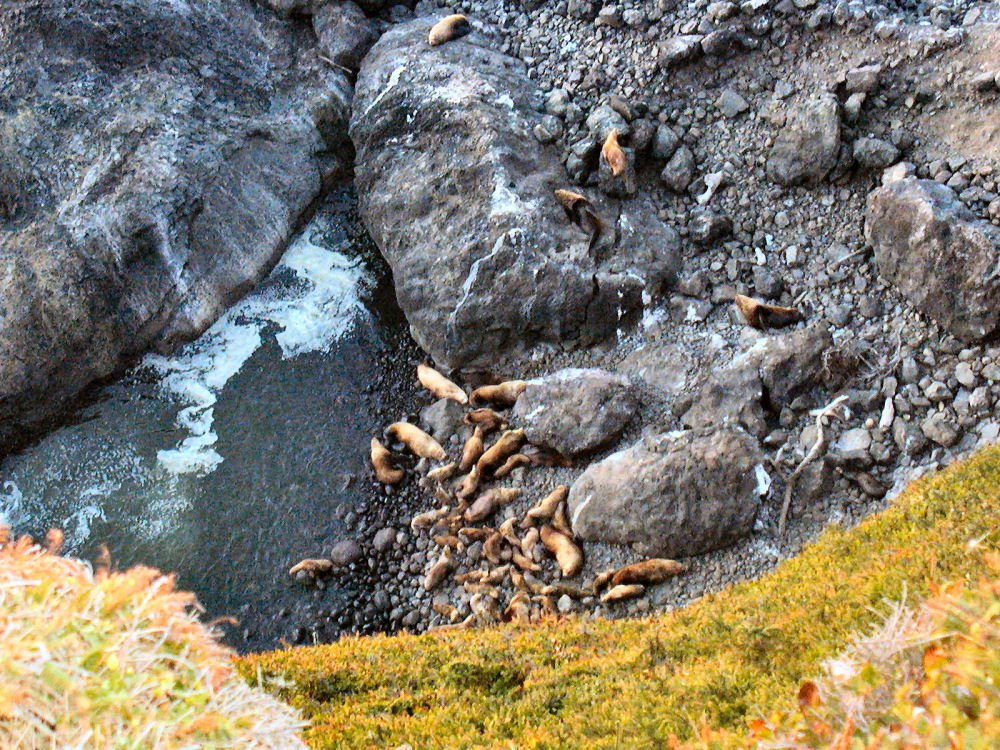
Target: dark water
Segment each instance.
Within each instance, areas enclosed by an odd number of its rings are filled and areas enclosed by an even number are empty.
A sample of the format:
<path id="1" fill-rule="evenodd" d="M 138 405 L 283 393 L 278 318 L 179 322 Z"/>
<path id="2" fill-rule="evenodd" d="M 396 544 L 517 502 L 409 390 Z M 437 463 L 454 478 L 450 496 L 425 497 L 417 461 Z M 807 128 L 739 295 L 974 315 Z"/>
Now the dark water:
<path id="1" fill-rule="evenodd" d="M 269 277 L 198 340 L 170 358 L 150 356 L 118 382 L 105 388 L 66 425 L 0 464 L 0 517 L 20 532 L 40 534 L 53 525 L 64 529 L 69 553 L 92 559 L 104 544 L 119 567 L 141 563 L 176 572 L 181 586 L 197 594 L 209 617 L 234 616 L 240 624 L 226 627 L 228 642 L 241 649 L 273 647 L 282 639 L 331 639 L 344 629 L 377 630 L 390 627 L 383 617 L 359 614 L 350 605 L 364 599 L 378 575 L 366 565 L 322 591 L 306 589 L 290 580 L 286 569 L 303 557 L 326 555 L 332 543 L 396 515 L 400 500 L 378 497 L 366 463 L 367 442 L 381 424 L 413 409 L 416 401 L 412 372 L 418 355 L 395 303 L 388 272 L 356 217 L 353 195 L 344 188 L 328 200 Z"/>

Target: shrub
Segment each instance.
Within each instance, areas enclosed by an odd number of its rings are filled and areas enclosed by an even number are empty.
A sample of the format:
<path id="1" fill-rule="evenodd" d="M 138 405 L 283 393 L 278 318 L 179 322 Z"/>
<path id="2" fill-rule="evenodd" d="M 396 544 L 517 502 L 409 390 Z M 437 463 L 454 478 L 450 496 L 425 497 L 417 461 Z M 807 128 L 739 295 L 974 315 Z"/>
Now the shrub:
<path id="1" fill-rule="evenodd" d="M 232 655 L 195 616 L 193 595 L 174 591 L 173 580 L 150 568 L 137 567 L 122 573 L 93 572 L 83 562 L 59 556 L 25 538 L 11 542 L 0 528 L 0 746 L 6 750 L 22 748 L 304 748 L 297 734 L 303 725 L 294 711 L 263 692 L 251 689 L 232 669 Z"/>

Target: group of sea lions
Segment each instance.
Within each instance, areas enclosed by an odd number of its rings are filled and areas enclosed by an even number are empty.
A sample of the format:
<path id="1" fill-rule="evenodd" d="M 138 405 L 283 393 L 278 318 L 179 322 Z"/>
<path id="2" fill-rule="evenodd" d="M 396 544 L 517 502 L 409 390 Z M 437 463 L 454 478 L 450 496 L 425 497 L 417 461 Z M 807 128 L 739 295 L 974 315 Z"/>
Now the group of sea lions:
<path id="1" fill-rule="evenodd" d="M 521 466 L 569 466 L 567 458 L 528 442 L 522 429 L 511 429 L 501 412 L 512 407 L 528 383 L 520 380 L 489 383 L 467 392 L 427 364 L 417 366 L 418 381 L 436 398 L 446 398 L 471 407 L 462 420 L 474 428 L 457 459 L 452 461 L 441 444 L 415 425 L 398 421 L 385 431 L 411 454 L 439 464 L 427 471 L 425 485 L 434 492 L 439 506 L 414 516 L 410 525 L 414 533 L 425 533 L 441 551 L 437 560 L 428 568 L 421 584 L 428 592 L 438 587 L 459 568 L 457 556 L 479 541 L 487 567 L 453 577 L 471 595 L 470 614 L 462 620 L 457 607 L 437 605 L 434 609 L 449 619 L 451 628 L 503 621 L 531 622 L 558 612 L 556 600 L 563 595 L 576 599 L 599 596 L 605 604 L 643 595 L 646 587 L 686 571 L 686 565 L 672 560 L 652 559 L 600 574 L 583 586 L 571 582 L 583 569 L 584 552 L 575 538 L 567 516 L 568 487 L 562 485 L 544 496 L 521 516 L 511 516 L 495 528 L 489 521 L 504 507 L 522 498 L 522 489 L 506 486 L 484 487 Z M 372 439 L 371 461 L 376 478 L 388 484 L 398 484 L 405 476 L 392 452 L 376 438 Z M 554 560 L 559 580 L 543 581 L 545 558 Z M 500 587 L 508 578 L 517 592 L 506 602 Z"/>

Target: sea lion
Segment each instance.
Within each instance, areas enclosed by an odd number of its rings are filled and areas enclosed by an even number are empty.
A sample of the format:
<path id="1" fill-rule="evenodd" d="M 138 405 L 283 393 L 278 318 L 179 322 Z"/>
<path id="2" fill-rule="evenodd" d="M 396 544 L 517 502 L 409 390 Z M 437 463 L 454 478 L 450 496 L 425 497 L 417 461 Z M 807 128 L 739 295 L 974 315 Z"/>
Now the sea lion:
<path id="1" fill-rule="evenodd" d="M 504 546 L 504 537 L 498 532 L 494 532 L 483 544 L 483 556 L 492 564 L 498 566 L 503 562 L 501 557 Z"/>
<path id="2" fill-rule="evenodd" d="M 440 399 L 445 398 L 453 400 L 461 404 L 468 404 L 468 397 L 464 390 L 456 384 L 434 369 L 424 364 L 418 364 L 417 369 L 418 380 L 434 397 Z"/>
<path id="3" fill-rule="evenodd" d="M 571 539 L 573 538 L 573 532 L 567 514 L 567 503 L 564 501 L 558 504 L 555 512 L 553 515 L 550 523 L 555 529 Z"/>
<path id="4" fill-rule="evenodd" d="M 530 599 L 526 593 L 522 591 L 514 595 L 504 612 L 504 616 L 505 620 L 525 624 L 529 623 L 531 614 Z"/>
<path id="5" fill-rule="evenodd" d="M 578 574 L 583 564 L 582 550 L 572 540 L 569 536 L 557 530 L 551 526 L 542 526 L 539 532 L 541 540 L 550 553 L 555 557 L 564 578 L 571 578 Z"/>
<path id="6" fill-rule="evenodd" d="M 437 587 L 448 576 L 455 566 L 455 562 L 452 557 L 450 548 L 445 548 L 440 558 L 431 566 L 426 575 L 423 582 L 423 587 L 426 591 L 430 591 Z"/>
<path id="7" fill-rule="evenodd" d="M 536 561 L 534 551 L 536 546 L 540 540 L 539 534 L 537 528 L 531 527 L 520 541 L 520 548 L 523 555 L 532 561 Z"/>
<path id="8" fill-rule="evenodd" d="M 465 537 L 471 542 L 480 541 L 484 541 L 495 533 L 495 529 L 488 528 L 468 527 L 459 528 L 458 534 Z"/>
<path id="9" fill-rule="evenodd" d="M 454 623 L 437 625 L 429 627 L 426 632 L 429 634 L 445 631 L 464 630 L 469 628 L 473 625 L 476 616 L 471 614 L 461 621 Z"/>
<path id="10" fill-rule="evenodd" d="M 517 488 L 493 488 L 484 493 L 464 512 L 464 520 L 469 523 L 479 523 L 493 515 L 498 509 L 520 497 L 522 491 Z"/>
<path id="11" fill-rule="evenodd" d="M 480 408 L 466 414 L 463 418 L 463 422 L 468 425 L 473 425 L 481 427 L 484 436 L 497 429 L 506 429 L 507 421 L 502 417 L 491 409 L 487 408 Z"/>
<path id="12" fill-rule="evenodd" d="M 557 582 L 543 586 L 541 593 L 545 595 L 559 596 L 566 595 L 576 599 L 583 599 L 593 595 L 594 592 L 565 582 Z"/>
<path id="13" fill-rule="evenodd" d="M 441 602 L 432 602 L 432 608 L 435 612 L 444 616 L 448 619 L 450 623 L 454 623 L 458 621 L 461 616 L 458 609 L 453 605 Z"/>
<path id="14" fill-rule="evenodd" d="M 486 449 L 475 465 L 482 474 L 487 474 L 504 463 L 508 457 L 514 454 L 525 440 L 524 429 L 506 431 L 493 445 Z"/>
<path id="15" fill-rule="evenodd" d="M 543 569 L 536 563 L 522 553 L 518 549 L 514 548 L 512 551 L 512 562 L 520 568 L 521 570 L 533 572 L 539 572 Z"/>
<path id="16" fill-rule="evenodd" d="M 394 465 L 392 454 L 377 438 L 372 437 L 370 447 L 370 458 L 378 482 L 389 485 L 395 485 L 402 481 L 405 476 L 405 472 Z"/>
<path id="17" fill-rule="evenodd" d="M 411 531 L 415 531 L 419 529 L 430 528 L 438 521 L 446 516 L 450 510 L 449 505 L 444 507 L 423 512 L 413 517 L 410 524 Z"/>
<path id="18" fill-rule="evenodd" d="M 572 460 L 553 450 L 539 447 L 539 446 L 530 445 L 523 448 L 521 452 L 528 457 L 530 461 L 536 465 L 546 467 L 557 467 L 568 468 L 572 466 Z"/>
<path id="19" fill-rule="evenodd" d="M 640 584 L 623 584 L 614 586 L 603 594 L 599 600 L 603 603 L 612 603 L 639 596 L 645 592 L 645 587 Z"/>
<path id="20" fill-rule="evenodd" d="M 496 587 L 492 586 L 485 582 L 466 581 L 462 584 L 463 590 L 470 594 L 498 594 Z"/>
<path id="21" fill-rule="evenodd" d="M 452 463 L 445 464 L 432 470 L 427 473 L 427 478 L 437 482 L 444 482 L 454 476 L 458 471 L 459 465 L 455 462 L 450 462 Z"/>
<path id="22" fill-rule="evenodd" d="M 592 587 L 596 593 L 598 592 L 609 584 L 617 571 L 613 570 L 609 570 L 599 574 L 595 577 L 592 583 Z"/>
<path id="23" fill-rule="evenodd" d="M 447 547 L 455 550 L 460 551 L 465 547 L 458 537 L 452 534 L 439 534 L 432 536 L 432 540 L 438 547 Z"/>
<path id="24" fill-rule="evenodd" d="M 568 219 L 587 234 L 590 239 L 588 249 L 591 253 L 600 240 L 604 232 L 604 224 L 592 203 L 586 196 L 570 190 L 562 189 L 555 189 L 554 195 L 562 207 Z"/>
<path id="25" fill-rule="evenodd" d="M 472 467 L 469 473 L 458 485 L 456 489 L 456 493 L 459 498 L 466 499 L 470 498 L 478 490 L 481 478 L 481 473 L 478 464 Z"/>
<path id="26" fill-rule="evenodd" d="M 560 485 L 528 511 L 522 524 L 522 528 L 527 528 L 534 522 L 547 522 L 553 517 L 560 504 L 568 497 L 568 487 L 564 485 Z"/>
<path id="27" fill-rule="evenodd" d="M 532 463 L 530 459 L 523 454 L 517 453 L 510 456 L 501 467 L 496 470 L 493 475 L 496 478 L 501 478 L 512 472 L 516 468 Z"/>
<path id="28" fill-rule="evenodd" d="M 736 306 L 744 320 L 751 326 L 760 330 L 765 330 L 771 328 L 781 328 L 803 320 L 803 316 L 801 312 L 795 309 L 772 305 L 740 294 L 735 294 L 734 299 Z"/>
<path id="29" fill-rule="evenodd" d="M 483 431 L 481 426 L 477 426 L 473 433 L 466 442 L 463 451 L 461 459 L 458 466 L 458 470 L 463 473 L 468 472 L 472 467 L 477 462 L 484 452 Z"/>
<path id="30" fill-rule="evenodd" d="M 487 574 L 485 570 L 478 569 L 454 576 L 453 580 L 458 584 L 463 584 L 467 582 L 474 583 L 482 582 Z"/>
<path id="31" fill-rule="evenodd" d="M 672 577 L 682 574 L 688 570 L 688 566 L 682 563 L 673 560 L 661 558 L 655 558 L 646 560 L 626 566 L 616 571 L 611 579 L 611 586 L 616 586 L 626 584 L 636 584 L 651 585 L 660 583 Z"/>
<path id="32" fill-rule="evenodd" d="M 330 572 L 334 567 L 334 563 L 328 559 L 304 559 L 289 569 L 289 575 L 294 575 L 302 570 L 312 575 L 323 575 Z"/>
<path id="33" fill-rule="evenodd" d="M 438 460 L 445 460 L 447 455 L 443 448 L 435 439 L 413 424 L 406 422 L 397 422 L 392 424 L 387 428 L 386 432 L 404 444 L 411 452 L 420 457 Z"/>
<path id="34" fill-rule="evenodd" d="M 465 15 L 461 14 L 453 14 L 445 17 L 433 25 L 428 34 L 428 42 L 429 46 L 434 47 L 438 46 L 448 41 L 459 38 L 467 34 L 471 31 L 471 27 Z"/>
<path id="35" fill-rule="evenodd" d="M 512 407 L 520 394 L 527 388 L 527 382 L 522 380 L 504 381 L 498 385 L 483 386 L 474 390 L 470 397 L 470 402 L 473 407 L 481 407 L 491 403 L 496 408 L 506 409 Z"/>
<path id="36" fill-rule="evenodd" d="M 627 166 L 627 156 L 619 144 L 618 139 L 618 132 L 617 128 L 612 128 L 608 134 L 601 151 L 601 156 L 609 166 L 614 177 L 620 176 L 625 170 Z"/>
<path id="37" fill-rule="evenodd" d="M 544 615 L 556 615 L 558 611 L 556 599 L 552 596 L 548 595 L 541 595 L 533 598 L 533 601 L 539 603 L 541 612 Z"/>
<path id="38" fill-rule="evenodd" d="M 496 385 L 503 381 L 490 371 L 481 367 L 463 367 L 452 371 L 452 377 L 456 376 L 468 386 L 474 389 L 484 385 Z"/>
<path id="39" fill-rule="evenodd" d="M 506 564 L 495 568 L 488 573 L 483 579 L 484 584 L 485 583 L 496 585 L 501 583 L 505 579 L 512 568 L 511 564 Z"/>

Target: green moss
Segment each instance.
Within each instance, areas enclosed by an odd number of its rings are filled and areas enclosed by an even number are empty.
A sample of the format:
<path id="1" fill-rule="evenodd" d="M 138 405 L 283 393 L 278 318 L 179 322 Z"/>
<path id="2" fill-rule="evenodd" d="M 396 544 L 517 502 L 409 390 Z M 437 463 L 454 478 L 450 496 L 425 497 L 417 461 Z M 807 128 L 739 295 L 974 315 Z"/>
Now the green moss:
<path id="1" fill-rule="evenodd" d="M 332 645 L 250 655 L 239 666 L 248 677 L 259 669 L 300 686 L 279 691 L 295 705 L 309 709 L 312 726 L 306 740 L 315 748 L 394 747 L 407 742 L 418 748 L 506 747 L 662 747 L 671 741 L 688 739 L 703 724 L 740 730 L 765 707 L 794 700 L 795 688 L 825 659 L 839 652 L 854 633 L 868 627 L 885 600 L 899 599 L 905 587 L 911 597 L 925 597 L 932 582 L 968 579 L 982 572 L 982 556 L 967 543 L 973 539 L 995 540 L 1000 512 L 1000 448 L 992 448 L 939 475 L 914 484 L 888 510 L 847 531 L 835 527 L 769 575 L 704 598 L 675 613 L 633 621 L 593 622 L 574 619 L 527 628 L 512 626 L 420 636 L 349 638 Z M 354 688 L 318 701 L 308 685 L 322 672 L 350 681 Z"/>

